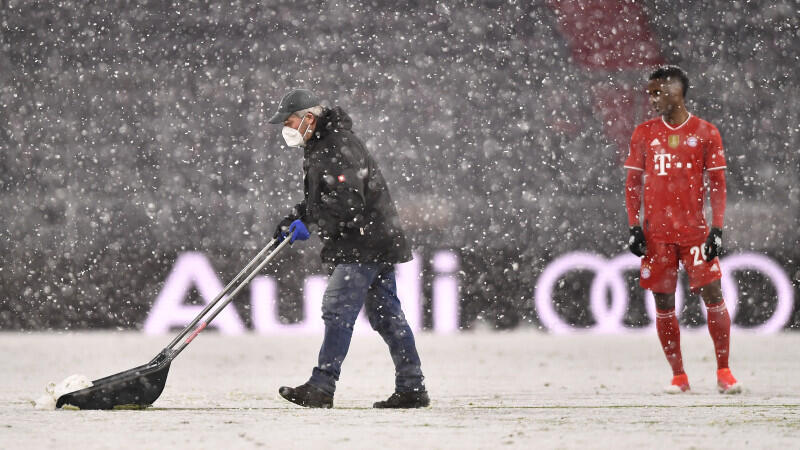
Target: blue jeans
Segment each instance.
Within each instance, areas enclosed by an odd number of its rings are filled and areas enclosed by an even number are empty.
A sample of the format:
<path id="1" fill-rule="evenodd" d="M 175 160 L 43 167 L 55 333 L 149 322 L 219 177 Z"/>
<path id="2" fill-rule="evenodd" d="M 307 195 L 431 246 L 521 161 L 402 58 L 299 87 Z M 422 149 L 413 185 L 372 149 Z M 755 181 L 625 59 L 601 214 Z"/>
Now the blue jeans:
<path id="1" fill-rule="evenodd" d="M 319 353 L 318 366 L 314 368 L 309 383 L 332 395 L 351 341 L 353 326 L 363 305 L 372 328 L 378 332 L 387 344 L 395 367 L 396 391 L 424 390 L 423 376 L 413 334 L 405 318 L 397 295 L 394 268 L 392 264 L 360 263 L 358 264 L 340 264 L 336 266 L 331 276 L 323 299 L 322 310 L 325 327 L 324 339 Z"/>

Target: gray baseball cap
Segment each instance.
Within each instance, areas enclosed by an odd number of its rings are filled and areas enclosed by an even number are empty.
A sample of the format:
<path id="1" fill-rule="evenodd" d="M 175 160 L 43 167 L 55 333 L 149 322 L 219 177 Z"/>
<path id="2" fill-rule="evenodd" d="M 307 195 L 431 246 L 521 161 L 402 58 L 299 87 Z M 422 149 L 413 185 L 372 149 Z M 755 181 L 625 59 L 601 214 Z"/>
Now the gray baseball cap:
<path id="1" fill-rule="evenodd" d="M 320 105 L 320 101 L 314 93 L 306 89 L 294 89 L 287 93 L 281 100 L 277 110 L 268 122 L 272 124 L 281 124 L 294 112 Z"/>

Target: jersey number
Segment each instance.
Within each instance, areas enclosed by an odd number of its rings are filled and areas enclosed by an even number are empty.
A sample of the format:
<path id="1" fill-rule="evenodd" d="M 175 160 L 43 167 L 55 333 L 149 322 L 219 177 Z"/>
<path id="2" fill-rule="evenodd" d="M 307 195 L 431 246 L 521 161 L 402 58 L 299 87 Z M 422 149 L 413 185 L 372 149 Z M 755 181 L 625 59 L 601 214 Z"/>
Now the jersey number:
<path id="1" fill-rule="evenodd" d="M 690 248 L 690 253 L 693 255 L 694 259 L 693 265 L 695 266 L 703 264 L 705 259 L 705 245 L 701 245 L 699 246 L 694 246 Z"/>

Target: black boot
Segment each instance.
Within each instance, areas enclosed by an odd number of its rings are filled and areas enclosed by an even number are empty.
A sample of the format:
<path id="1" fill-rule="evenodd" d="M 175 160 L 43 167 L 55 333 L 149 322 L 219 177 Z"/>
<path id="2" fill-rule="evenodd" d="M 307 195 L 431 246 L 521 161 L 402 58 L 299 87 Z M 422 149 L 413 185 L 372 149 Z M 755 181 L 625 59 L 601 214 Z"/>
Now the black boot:
<path id="1" fill-rule="evenodd" d="M 333 395 L 328 394 L 318 388 L 306 383 L 295 388 L 283 386 L 279 390 L 279 394 L 285 399 L 300 406 L 312 408 L 333 408 Z"/>
<path id="2" fill-rule="evenodd" d="M 375 408 L 419 408 L 429 406 L 430 400 L 427 391 L 424 390 L 420 391 L 412 391 L 394 392 L 387 400 L 383 401 L 375 402 L 373 406 Z"/>

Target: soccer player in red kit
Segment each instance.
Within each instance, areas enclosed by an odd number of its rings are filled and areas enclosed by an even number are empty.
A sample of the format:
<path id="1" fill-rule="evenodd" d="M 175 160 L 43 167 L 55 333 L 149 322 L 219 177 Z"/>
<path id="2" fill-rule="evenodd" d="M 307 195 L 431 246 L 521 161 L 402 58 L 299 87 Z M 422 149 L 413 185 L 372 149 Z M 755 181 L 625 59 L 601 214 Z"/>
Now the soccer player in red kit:
<path id="1" fill-rule="evenodd" d="M 688 377 L 684 370 L 681 356 L 679 323 L 675 311 L 675 293 L 679 263 L 686 269 L 692 292 L 699 292 L 706 306 L 708 329 L 715 347 L 719 392 L 738 393 L 742 390 L 728 367 L 731 320 L 721 292 L 721 272 L 717 256 L 721 246 L 726 194 L 725 168 L 726 164 L 721 138 L 717 128 L 687 111 L 684 100 L 689 84 L 687 75 L 676 65 L 657 68 L 650 76 L 647 89 L 651 105 L 660 116 L 638 125 L 631 138 L 630 153 L 624 165 L 627 170 L 626 189 L 626 202 L 631 236 L 629 249 L 641 258 L 640 285 L 652 291 L 656 302 L 656 328 L 664 352 L 673 372 L 673 378 L 668 392 L 684 392 L 690 389 Z M 707 178 L 712 215 L 711 229 L 707 225 L 703 212 L 705 194 L 704 174 Z"/>

